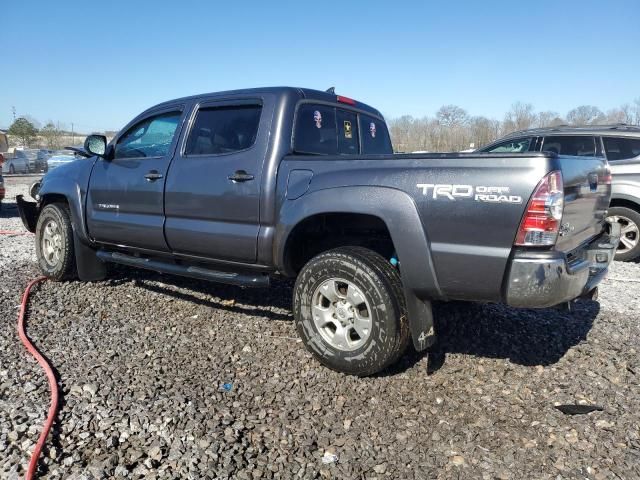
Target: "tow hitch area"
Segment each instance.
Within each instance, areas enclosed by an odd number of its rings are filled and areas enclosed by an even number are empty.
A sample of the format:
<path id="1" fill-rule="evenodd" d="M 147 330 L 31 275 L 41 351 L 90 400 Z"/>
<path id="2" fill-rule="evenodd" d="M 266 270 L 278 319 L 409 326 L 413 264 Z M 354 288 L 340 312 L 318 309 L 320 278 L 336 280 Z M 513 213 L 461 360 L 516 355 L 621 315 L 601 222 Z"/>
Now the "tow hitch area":
<path id="1" fill-rule="evenodd" d="M 35 233 L 38 216 L 38 207 L 37 203 L 24 200 L 23 195 L 16 195 L 16 201 L 19 213 L 22 221 L 26 229 L 31 232 Z"/>

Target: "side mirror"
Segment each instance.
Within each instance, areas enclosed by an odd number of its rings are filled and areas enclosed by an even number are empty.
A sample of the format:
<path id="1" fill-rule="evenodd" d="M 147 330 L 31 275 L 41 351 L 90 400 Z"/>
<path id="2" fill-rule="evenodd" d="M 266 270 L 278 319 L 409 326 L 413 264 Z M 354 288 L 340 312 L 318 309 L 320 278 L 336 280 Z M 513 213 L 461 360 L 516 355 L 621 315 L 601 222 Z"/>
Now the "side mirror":
<path id="1" fill-rule="evenodd" d="M 85 138 L 84 147 L 85 151 L 93 155 L 104 157 L 106 150 L 107 144 L 107 140 L 105 136 L 101 135 L 90 135 Z"/>

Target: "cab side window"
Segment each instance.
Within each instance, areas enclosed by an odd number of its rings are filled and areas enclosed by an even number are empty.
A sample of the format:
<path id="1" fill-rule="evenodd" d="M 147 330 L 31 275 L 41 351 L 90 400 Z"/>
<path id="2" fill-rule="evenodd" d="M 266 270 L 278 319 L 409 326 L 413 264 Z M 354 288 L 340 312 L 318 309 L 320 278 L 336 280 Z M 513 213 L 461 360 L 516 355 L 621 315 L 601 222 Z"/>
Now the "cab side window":
<path id="1" fill-rule="evenodd" d="M 595 141 L 595 137 L 587 135 L 583 135 L 581 136 L 551 136 L 545 137 L 544 142 L 542 147 L 542 151 L 552 152 L 560 155 L 581 156 L 596 156 Z"/>
<path id="2" fill-rule="evenodd" d="M 258 105 L 238 105 L 221 107 L 203 108 L 199 110 L 187 141 L 184 155 L 217 155 L 235 152 L 247 149 L 254 145 L 257 136 L 262 107 Z"/>
<path id="3" fill-rule="evenodd" d="M 176 130 L 181 117 L 181 112 L 170 112 L 147 118 L 138 123 L 132 127 L 120 137 L 116 144 L 114 158 L 126 158 L 159 157 L 167 155 L 174 139 Z"/>
<path id="4" fill-rule="evenodd" d="M 640 156 L 640 138 L 618 137 L 604 137 L 603 140 L 607 158 L 610 161 L 630 159 Z"/>
<path id="5" fill-rule="evenodd" d="M 494 146 L 489 149 L 482 151 L 490 153 L 523 153 L 529 151 L 532 140 L 531 136 L 526 138 L 519 138 L 506 141 Z"/>

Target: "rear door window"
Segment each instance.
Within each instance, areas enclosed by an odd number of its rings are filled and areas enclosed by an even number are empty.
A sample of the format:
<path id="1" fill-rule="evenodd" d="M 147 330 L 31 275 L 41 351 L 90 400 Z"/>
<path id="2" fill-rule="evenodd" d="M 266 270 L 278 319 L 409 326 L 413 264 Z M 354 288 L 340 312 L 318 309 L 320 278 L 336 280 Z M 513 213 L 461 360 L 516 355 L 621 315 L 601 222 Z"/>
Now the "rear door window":
<path id="1" fill-rule="evenodd" d="M 336 130 L 336 115 L 335 108 L 329 106 L 310 104 L 302 104 L 298 110 L 296 118 L 296 125 L 294 133 L 294 150 L 298 153 L 333 155 L 338 154 L 338 146 Z"/>
<path id="2" fill-rule="evenodd" d="M 581 136 L 546 136 L 542 147 L 542 151 L 552 152 L 560 155 L 583 156 L 595 156 L 596 151 L 595 146 L 595 137 L 586 135 Z"/>
<path id="3" fill-rule="evenodd" d="M 250 148 L 255 143 L 261 114 L 261 105 L 239 105 L 237 106 L 230 106 L 203 108 L 198 111 L 187 141 L 184 155 L 218 155 L 230 153 Z"/>
<path id="4" fill-rule="evenodd" d="M 377 118 L 364 114 L 360 114 L 360 125 L 362 141 L 362 154 L 389 154 L 393 153 L 393 148 L 391 142 L 389 133 L 385 122 Z"/>
<path id="5" fill-rule="evenodd" d="M 640 155 L 640 138 L 618 137 L 604 137 L 603 140 L 607 158 L 610 161 L 629 159 L 635 158 Z"/>
<path id="6" fill-rule="evenodd" d="M 357 116 L 355 113 L 340 109 L 336 109 L 338 137 L 338 154 L 359 154 L 359 136 Z"/>

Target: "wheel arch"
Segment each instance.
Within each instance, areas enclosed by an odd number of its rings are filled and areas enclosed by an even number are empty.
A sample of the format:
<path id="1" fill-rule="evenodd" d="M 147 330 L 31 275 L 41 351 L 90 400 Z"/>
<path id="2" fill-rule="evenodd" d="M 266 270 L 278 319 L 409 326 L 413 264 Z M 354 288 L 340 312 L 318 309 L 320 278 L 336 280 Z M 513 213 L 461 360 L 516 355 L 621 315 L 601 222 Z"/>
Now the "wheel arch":
<path id="1" fill-rule="evenodd" d="M 402 267 L 403 282 L 405 286 L 418 292 L 422 298 L 437 298 L 442 296 L 437 280 L 433 264 L 428 236 L 420 218 L 414 201 L 408 194 L 394 188 L 358 186 L 354 187 L 337 187 L 310 192 L 296 200 L 286 200 L 280 212 L 280 221 L 276 229 L 274 248 L 274 256 L 278 269 L 290 276 L 295 276 L 296 272 L 288 262 L 287 257 L 294 245 L 296 228 L 323 215 L 344 215 L 362 218 L 366 217 L 380 223 L 388 233 Z"/>
<path id="2" fill-rule="evenodd" d="M 621 195 L 615 197 L 611 199 L 610 203 L 610 207 L 625 207 L 633 210 L 640 213 L 640 198 L 635 197 L 627 195 Z"/>
<path id="3" fill-rule="evenodd" d="M 297 238 L 293 235 L 302 223 L 319 215 L 334 214 L 364 215 L 379 221 L 389 233 L 393 246 L 398 258 L 413 342 L 416 349 L 423 350 L 435 340 L 430 300 L 445 298 L 440 289 L 433 263 L 427 232 L 422 223 L 413 199 L 403 191 L 385 187 L 363 187 L 340 187 L 314 191 L 292 201 L 286 201 L 280 212 L 280 221 L 276 230 L 274 246 L 274 256 L 277 268 L 288 276 L 295 276 L 297 273 L 290 263 L 287 256 L 295 245 L 289 240 Z"/>

